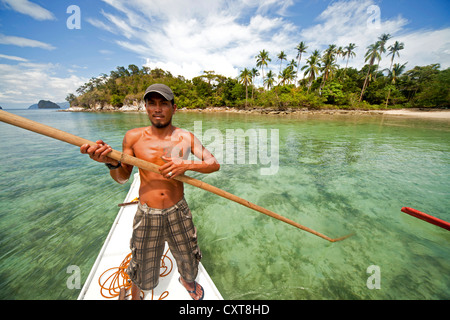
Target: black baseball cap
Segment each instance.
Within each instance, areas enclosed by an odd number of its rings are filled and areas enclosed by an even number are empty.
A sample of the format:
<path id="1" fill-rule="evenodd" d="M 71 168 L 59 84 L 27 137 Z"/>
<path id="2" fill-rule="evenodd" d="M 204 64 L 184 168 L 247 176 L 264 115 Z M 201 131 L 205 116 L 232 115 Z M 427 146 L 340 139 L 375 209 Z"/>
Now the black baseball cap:
<path id="1" fill-rule="evenodd" d="M 145 101 L 147 94 L 148 94 L 153 92 L 158 93 L 163 96 L 166 100 L 170 101 L 174 100 L 174 95 L 172 91 L 167 85 L 161 84 L 151 84 L 146 90 L 143 97 Z"/>

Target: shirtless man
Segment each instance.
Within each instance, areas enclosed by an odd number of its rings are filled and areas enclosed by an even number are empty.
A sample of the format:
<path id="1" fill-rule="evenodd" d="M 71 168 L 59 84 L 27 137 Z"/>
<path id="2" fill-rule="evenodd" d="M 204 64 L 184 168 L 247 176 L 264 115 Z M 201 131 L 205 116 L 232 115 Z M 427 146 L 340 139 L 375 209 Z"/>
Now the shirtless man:
<path id="1" fill-rule="evenodd" d="M 192 217 L 184 197 L 184 184 L 174 178 L 189 170 L 205 173 L 209 173 L 219 170 L 220 166 L 215 158 L 199 141 L 193 134 L 172 125 L 172 118 L 177 108 L 174 102 L 174 95 L 170 88 L 161 84 L 155 84 L 148 87 L 144 95 L 145 106 L 152 126 L 133 129 L 127 132 L 123 140 L 123 153 L 160 165 L 160 174 L 140 169 L 139 205 L 133 223 L 133 235 L 130 243 L 132 256 L 127 272 L 132 281 L 132 299 L 140 299 L 140 290 L 146 291 L 154 288 L 159 282 L 160 260 L 164 247 L 164 240 L 168 241 L 171 250 L 176 260 L 180 275 L 179 280 L 194 300 L 202 299 L 204 295 L 203 287 L 195 281 L 201 256 L 197 243 L 196 230 L 192 222 Z M 110 146 L 99 139 L 96 146 L 82 145 L 79 152 L 89 155 L 91 159 L 108 165 L 112 179 L 122 184 L 128 180 L 132 172 L 133 166 L 117 161 L 107 156 L 112 150 Z M 187 160 L 191 152 L 198 160 Z"/>

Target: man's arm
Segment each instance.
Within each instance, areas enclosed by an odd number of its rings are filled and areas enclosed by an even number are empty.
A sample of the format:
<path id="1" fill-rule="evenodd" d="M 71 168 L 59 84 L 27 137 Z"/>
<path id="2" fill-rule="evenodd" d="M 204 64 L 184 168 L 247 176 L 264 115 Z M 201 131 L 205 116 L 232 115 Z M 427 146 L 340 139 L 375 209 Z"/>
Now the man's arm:
<path id="1" fill-rule="evenodd" d="M 123 184 L 127 182 L 131 175 L 134 166 L 123 163 L 122 162 L 120 167 L 116 169 L 111 169 L 110 172 L 111 177 L 117 182 L 121 184 Z M 135 156 L 133 151 L 132 146 L 129 142 L 130 139 L 128 131 L 123 140 L 122 147 L 123 151 L 122 152 L 131 156 Z M 113 163 L 113 165 L 117 166 L 119 161 L 115 161 L 118 163 Z"/>
<path id="2" fill-rule="evenodd" d="M 190 134 L 190 147 L 191 153 L 201 161 L 195 160 L 194 161 L 188 160 L 184 160 L 176 159 L 174 162 L 172 158 L 162 156 L 163 158 L 167 162 L 159 168 L 160 171 L 163 176 L 169 179 L 183 174 L 189 170 L 204 173 L 211 173 L 220 170 L 220 165 L 216 159 L 201 143 L 192 133 L 188 133 Z M 171 175 L 168 174 L 171 172 Z"/>
<path id="3" fill-rule="evenodd" d="M 88 154 L 90 158 L 98 162 L 108 164 L 115 166 L 119 166 L 119 161 L 118 161 L 107 156 L 112 150 L 112 148 L 101 140 L 97 140 L 95 146 L 90 146 L 87 144 L 80 146 L 80 152 L 84 154 Z M 111 177 L 118 183 L 122 184 L 127 182 L 132 172 L 133 166 L 126 164 L 122 163 L 121 166 L 115 169 L 111 169 L 110 172 Z M 134 156 L 134 153 L 131 147 L 127 142 L 127 135 L 125 135 L 123 142 L 123 153 L 125 153 Z"/>

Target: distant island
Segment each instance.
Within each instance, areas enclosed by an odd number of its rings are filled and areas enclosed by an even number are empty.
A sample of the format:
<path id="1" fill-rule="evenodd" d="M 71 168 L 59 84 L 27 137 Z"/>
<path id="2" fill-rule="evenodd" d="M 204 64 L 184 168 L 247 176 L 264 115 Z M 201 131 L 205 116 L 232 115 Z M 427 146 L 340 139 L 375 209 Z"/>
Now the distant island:
<path id="1" fill-rule="evenodd" d="M 69 107 L 69 105 L 67 102 L 61 103 L 55 103 L 51 101 L 45 100 L 41 100 L 36 104 L 31 105 L 28 109 L 59 109 L 63 108 L 64 109 Z"/>

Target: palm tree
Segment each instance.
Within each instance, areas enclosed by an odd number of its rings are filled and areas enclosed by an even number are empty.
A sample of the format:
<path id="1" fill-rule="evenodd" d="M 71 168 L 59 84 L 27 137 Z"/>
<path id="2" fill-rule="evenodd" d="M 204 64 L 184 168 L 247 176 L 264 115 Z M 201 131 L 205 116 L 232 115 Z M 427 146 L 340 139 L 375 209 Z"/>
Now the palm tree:
<path id="1" fill-rule="evenodd" d="M 266 85 L 269 91 L 274 86 L 275 82 L 275 74 L 271 71 L 273 70 L 269 70 L 269 71 L 265 80 L 264 81 L 264 85 Z"/>
<path id="2" fill-rule="evenodd" d="M 286 66 L 290 68 L 291 68 L 293 72 L 295 72 L 294 69 L 298 66 L 296 61 L 294 60 L 296 59 L 292 59 L 291 62 Z"/>
<path id="3" fill-rule="evenodd" d="M 280 74 L 281 72 L 283 59 L 284 60 L 288 61 L 287 60 L 287 55 L 283 52 L 285 51 L 281 51 L 279 55 L 278 53 L 277 59 L 278 58 L 279 61 L 280 59 Z"/>
<path id="4" fill-rule="evenodd" d="M 399 53 L 399 51 L 404 49 L 404 44 L 403 42 L 399 43 L 397 40 L 394 44 L 394 45 L 389 46 L 388 49 L 390 51 L 388 54 L 388 55 L 392 54 L 390 70 L 392 70 L 393 61 L 396 54 L 397 54 L 398 58 L 400 56 Z"/>
<path id="5" fill-rule="evenodd" d="M 302 40 L 296 48 L 297 50 L 297 82 L 298 80 L 299 71 L 301 56 L 302 58 L 302 54 L 306 52 L 306 50 L 308 47 Z"/>
<path id="6" fill-rule="evenodd" d="M 357 47 L 354 43 L 350 43 L 348 46 L 344 47 L 344 57 L 347 57 L 346 68 L 347 69 L 350 56 L 351 57 L 355 57 L 356 55 L 354 51 L 353 50 Z"/>
<path id="7" fill-rule="evenodd" d="M 350 43 L 348 46 L 344 47 L 344 51 L 343 56 L 344 58 L 347 57 L 347 60 L 345 69 L 344 74 L 344 78 L 348 67 L 349 58 L 351 57 L 355 57 L 356 55 L 354 51 L 353 51 L 356 47 L 357 46 L 353 43 Z"/>
<path id="8" fill-rule="evenodd" d="M 308 63 L 300 69 L 303 70 L 307 69 L 304 73 L 305 76 L 308 76 L 308 81 L 309 79 L 308 86 L 308 93 L 310 89 L 312 84 L 312 83 L 315 79 L 315 78 L 319 71 L 320 63 L 320 51 L 316 50 L 312 53 L 312 55 L 307 59 L 306 63 Z"/>
<path id="9" fill-rule="evenodd" d="M 361 103 L 364 93 L 364 92 L 368 84 L 368 83 L 370 72 L 375 61 L 375 60 L 380 59 L 379 49 L 380 43 L 378 40 L 376 43 L 368 46 L 367 48 L 368 50 L 365 55 L 365 62 L 369 61 L 369 65 L 367 74 L 364 83 L 361 93 L 360 100 L 359 100 Z"/>
<path id="10" fill-rule="evenodd" d="M 322 64 L 322 68 L 323 74 L 322 83 L 320 87 L 320 91 L 323 88 L 327 80 L 332 77 L 337 66 L 335 62 L 335 56 L 337 53 L 336 45 L 330 45 L 328 49 L 325 50 L 323 55 L 321 59 Z"/>
<path id="11" fill-rule="evenodd" d="M 393 65 L 393 69 L 391 70 L 389 70 L 389 76 L 391 79 L 392 86 L 393 85 L 395 85 L 397 79 L 404 71 L 407 63 L 401 65 L 397 63 Z M 389 89 L 388 94 L 385 105 L 387 108 L 389 97 L 390 99 L 391 88 L 390 86 Z"/>
<path id="12" fill-rule="evenodd" d="M 271 60 L 269 57 L 269 53 L 267 51 L 263 50 L 255 57 L 257 59 L 257 63 L 256 65 L 257 67 L 261 67 L 262 72 L 262 76 L 263 82 L 264 84 L 264 66 L 267 66 L 268 64 Z M 263 87 L 264 89 L 264 85 L 263 83 Z"/>
<path id="13" fill-rule="evenodd" d="M 239 78 L 241 83 L 244 85 L 245 85 L 246 91 L 246 102 L 245 107 L 247 107 L 248 95 L 248 84 L 249 86 L 252 82 L 252 80 L 251 71 L 246 68 L 245 69 L 241 71 Z"/>
<path id="14" fill-rule="evenodd" d="M 335 44 L 330 44 L 328 48 L 324 50 L 324 56 L 328 55 L 334 59 L 338 52 L 338 50 Z"/>
<path id="15" fill-rule="evenodd" d="M 254 68 L 252 68 L 251 72 L 252 84 L 253 84 L 256 77 L 259 76 L 259 72 L 258 69 Z M 252 85 L 252 101 L 254 96 L 254 94 L 253 96 L 254 92 L 254 85 Z"/>
<path id="16" fill-rule="evenodd" d="M 391 35 L 389 34 L 383 34 L 378 38 L 379 40 L 380 45 L 379 50 L 380 58 L 378 59 L 377 68 L 377 69 L 379 68 L 379 64 L 381 60 L 381 55 L 386 52 L 385 45 L 387 41 L 391 38 Z M 376 80 L 376 76 L 375 74 L 375 78 Z"/>
<path id="17" fill-rule="evenodd" d="M 289 84 L 295 79 L 295 76 L 296 72 L 295 72 L 293 67 L 289 66 L 287 66 L 280 74 L 278 78 L 282 81 L 279 82 L 280 85 L 284 85 Z"/>
<path id="18" fill-rule="evenodd" d="M 345 52 L 345 51 L 342 46 L 339 46 L 337 50 L 336 49 L 336 53 L 337 57 L 342 57 L 343 60 L 345 60 L 346 53 Z M 338 67 L 339 68 L 340 68 L 339 64 Z"/>

